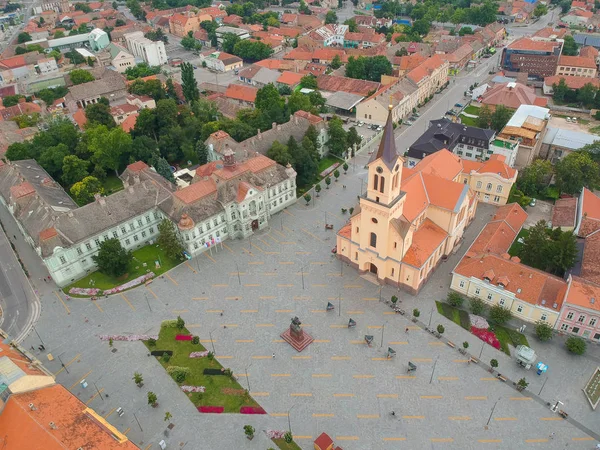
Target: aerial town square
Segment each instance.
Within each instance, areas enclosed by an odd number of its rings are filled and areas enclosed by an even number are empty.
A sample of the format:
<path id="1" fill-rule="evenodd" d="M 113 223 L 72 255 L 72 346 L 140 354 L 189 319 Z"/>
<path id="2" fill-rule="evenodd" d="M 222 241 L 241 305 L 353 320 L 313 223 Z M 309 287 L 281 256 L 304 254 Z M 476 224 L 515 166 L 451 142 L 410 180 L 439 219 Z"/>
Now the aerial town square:
<path id="1" fill-rule="evenodd" d="M 597 1 L 522 1 L 261 0 L 212 2 L 203 0 L 0 1 L 0 446 L 1 450 L 209 449 L 457 449 L 600 448 L 600 15 Z"/>

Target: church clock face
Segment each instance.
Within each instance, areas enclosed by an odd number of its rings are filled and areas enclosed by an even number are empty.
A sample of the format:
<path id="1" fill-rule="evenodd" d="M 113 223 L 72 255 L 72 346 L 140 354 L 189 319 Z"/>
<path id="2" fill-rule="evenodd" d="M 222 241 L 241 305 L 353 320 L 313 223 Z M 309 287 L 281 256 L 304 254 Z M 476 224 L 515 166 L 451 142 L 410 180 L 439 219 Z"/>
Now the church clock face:
<path id="1" fill-rule="evenodd" d="M 383 172 L 383 168 L 380 166 L 376 168 L 377 173 L 381 174 Z"/>

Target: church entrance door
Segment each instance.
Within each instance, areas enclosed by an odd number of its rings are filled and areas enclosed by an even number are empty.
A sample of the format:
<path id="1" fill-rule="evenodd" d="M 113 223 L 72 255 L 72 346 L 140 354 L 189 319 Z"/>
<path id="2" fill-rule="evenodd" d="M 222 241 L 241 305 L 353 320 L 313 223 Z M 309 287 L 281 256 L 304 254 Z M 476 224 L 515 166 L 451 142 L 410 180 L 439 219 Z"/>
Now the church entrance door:
<path id="1" fill-rule="evenodd" d="M 377 266 L 372 263 L 370 265 L 369 271 L 377 276 L 378 270 Z"/>

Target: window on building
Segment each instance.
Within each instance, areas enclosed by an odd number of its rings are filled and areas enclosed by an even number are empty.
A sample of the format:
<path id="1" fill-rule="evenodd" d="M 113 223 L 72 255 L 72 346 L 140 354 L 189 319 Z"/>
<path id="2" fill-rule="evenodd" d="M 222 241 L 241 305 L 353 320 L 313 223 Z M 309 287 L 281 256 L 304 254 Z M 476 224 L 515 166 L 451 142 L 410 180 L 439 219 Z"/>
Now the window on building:
<path id="1" fill-rule="evenodd" d="M 139 240 L 139 239 L 136 233 L 133 237 L 135 243 L 136 242 Z"/>
<path id="2" fill-rule="evenodd" d="M 382 193 L 384 192 L 385 182 L 385 177 L 381 176 L 380 183 L 380 192 Z"/>
<path id="3" fill-rule="evenodd" d="M 100 241 L 97 237 L 95 240 L 95 243 L 98 248 L 100 245 Z"/>
<path id="4" fill-rule="evenodd" d="M 492 189 L 492 183 L 488 183 L 486 187 L 486 190 L 489 191 Z"/>
<path id="5" fill-rule="evenodd" d="M 355 252 L 355 260 L 358 260 L 358 252 Z"/>
<path id="6" fill-rule="evenodd" d="M 572 333 L 574 334 L 578 334 L 580 330 L 580 328 L 578 327 L 573 327 L 571 330 Z"/>
<path id="7" fill-rule="evenodd" d="M 82 255 L 83 254 L 83 250 L 82 252 L 81 248 L 78 247 L 77 250 L 78 255 Z"/>
<path id="8" fill-rule="evenodd" d="M 118 233 L 117 231 L 113 231 L 112 234 L 114 238 L 118 238 Z"/>
<path id="9" fill-rule="evenodd" d="M 129 224 L 130 230 L 130 231 L 134 231 L 134 225 L 135 224 L 131 223 Z"/>
<path id="10" fill-rule="evenodd" d="M 375 233 L 371 233 L 370 236 L 370 246 L 376 248 L 377 242 L 377 235 Z"/>
<path id="11" fill-rule="evenodd" d="M 130 239 L 126 239 L 125 242 L 125 243 L 128 247 L 130 244 Z"/>
<path id="12" fill-rule="evenodd" d="M 213 221 L 214 226 L 217 226 L 218 224 L 218 218 L 214 218 Z"/>
<path id="13" fill-rule="evenodd" d="M 197 242 L 193 242 L 195 243 L 192 245 L 194 245 L 194 249 L 198 249 L 198 245 Z"/>
<path id="14" fill-rule="evenodd" d="M 591 318 L 589 324 L 591 326 L 595 326 L 597 322 L 597 318 Z"/>
<path id="15" fill-rule="evenodd" d="M 65 264 L 66 262 L 66 260 L 64 256 L 61 256 L 59 257 L 61 264 Z"/>
<path id="16" fill-rule="evenodd" d="M 503 189 L 503 186 L 501 185 L 497 185 L 496 191 L 497 193 L 501 193 Z"/>
<path id="17" fill-rule="evenodd" d="M 522 305 L 518 305 L 517 310 L 517 312 L 521 313 L 523 311 L 523 307 Z"/>
<path id="18" fill-rule="evenodd" d="M 149 224 L 151 220 L 149 215 L 146 215 L 145 218 L 147 224 Z"/>
<path id="19" fill-rule="evenodd" d="M 543 321 L 547 321 L 547 313 L 546 315 L 545 313 L 541 315 L 540 320 Z"/>
<path id="20" fill-rule="evenodd" d="M 574 315 L 574 313 L 573 312 L 569 312 L 567 315 L 566 319 L 568 320 L 572 320 Z"/>
<path id="21" fill-rule="evenodd" d="M 475 290 L 475 294 L 478 295 L 480 294 L 480 288 L 476 288 Z"/>
<path id="22" fill-rule="evenodd" d="M 493 296 L 492 293 L 488 293 L 487 298 L 488 300 L 492 300 Z"/>
<path id="23" fill-rule="evenodd" d="M 561 331 L 568 331 L 569 325 L 564 323 L 563 323 L 560 328 Z"/>
<path id="24" fill-rule="evenodd" d="M 481 188 L 482 186 L 482 182 L 480 181 L 479 180 L 476 184 L 476 188 Z"/>
<path id="25" fill-rule="evenodd" d="M 500 202 L 500 197 L 498 196 L 494 196 L 494 200 L 492 200 L 496 203 Z"/>
<path id="26" fill-rule="evenodd" d="M 579 324 L 580 323 L 584 323 L 585 317 L 585 315 L 580 315 L 578 319 Z"/>
<path id="27" fill-rule="evenodd" d="M 142 238 L 145 238 L 146 236 L 146 231 L 142 231 L 141 235 L 142 233 Z"/>
<path id="28" fill-rule="evenodd" d="M 236 219 L 236 215 L 235 212 L 232 212 L 231 215 L 232 219 Z"/>
<path id="29" fill-rule="evenodd" d="M 85 246 L 86 244 L 86 249 L 89 250 L 93 249 L 92 248 L 90 243 L 86 243 Z"/>
<path id="30" fill-rule="evenodd" d="M 374 176 L 373 187 L 374 190 L 378 190 L 378 187 L 379 177 L 376 173 Z"/>
<path id="31" fill-rule="evenodd" d="M 155 228 L 151 227 L 150 226 L 149 231 L 152 235 L 154 233 L 154 229 Z"/>
<path id="32" fill-rule="evenodd" d="M 505 304 L 505 299 L 501 298 L 499 302 L 499 304 L 500 306 L 504 306 Z"/>
<path id="33" fill-rule="evenodd" d="M 87 259 L 84 259 L 80 262 L 84 265 L 88 264 L 87 263 Z"/>
<path id="34" fill-rule="evenodd" d="M 462 289 L 463 287 L 464 289 L 465 283 L 464 281 L 460 281 L 459 285 Z"/>
<path id="35" fill-rule="evenodd" d="M 138 219 L 137 222 L 139 227 L 142 227 L 143 226 L 143 222 L 142 219 Z"/>
<path id="36" fill-rule="evenodd" d="M 600 333 L 596 333 L 593 338 L 594 339 L 596 340 L 600 340 Z"/>
<path id="37" fill-rule="evenodd" d="M 126 233 L 126 229 L 123 225 L 121 228 L 121 233 L 124 234 Z"/>
<path id="38" fill-rule="evenodd" d="M 465 153 L 466 157 L 471 158 L 473 156 L 471 152 L 467 152 Z"/>

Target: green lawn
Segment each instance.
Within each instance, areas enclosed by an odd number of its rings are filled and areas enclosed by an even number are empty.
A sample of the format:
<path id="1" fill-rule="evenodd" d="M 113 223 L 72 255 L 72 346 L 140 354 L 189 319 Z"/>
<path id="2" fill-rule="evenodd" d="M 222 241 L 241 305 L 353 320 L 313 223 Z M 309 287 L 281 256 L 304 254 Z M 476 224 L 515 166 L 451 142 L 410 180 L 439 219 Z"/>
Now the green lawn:
<path id="1" fill-rule="evenodd" d="M 282 438 L 280 439 L 272 439 L 272 440 L 277 446 L 280 450 L 301 450 L 301 448 L 293 441 L 289 444 L 285 442 L 286 441 Z"/>
<path id="2" fill-rule="evenodd" d="M 203 386 L 207 389 L 204 393 L 191 393 L 187 394 L 191 402 L 196 406 L 223 406 L 225 413 L 239 413 L 241 406 L 261 406 L 247 394 L 245 389 L 232 377 L 224 375 L 204 375 L 203 370 L 207 368 L 220 370 L 223 366 L 215 359 L 211 360 L 207 357 L 201 358 L 189 358 L 190 352 L 199 352 L 207 350 L 202 344 L 194 344 L 190 341 L 175 341 L 176 334 L 192 334 L 185 328 L 181 330 L 176 328 L 162 326 L 155 347 L 150 347 L 147 341 L 144 342 L 149 350 L 172 350 L 173 354 L 168 363 L 164 362 L 161 356 L 156 358 L 166 370 L 170 366 L 188 367 L 191 372 L 183 383 L 177 383 L 178 385 Z"/>
<path id="3" fill-rule="evenodd" d="M 123 185 L 121 180 L 115 175 L 108 175 L 102 183 L 105 194 L 108 195 L 123 189 Z"/>
<path id="4" fill-rule="evenodd" d="M 589 131 L 594 134 L 600 135 L 600 126 L 597 126 L 589 128 Z"/>
<path id="5" fill-rule="evenodd" d="M 448 304 L 448 303 L 436 301 L 436 306 L 439 313 L 463 328 L 468 331 L 470 331 L 470 322 L 468 312 L 460 309 L 455 308 Z"/>
<path id="6" fill-rule="evenodd" d="M 518 240 L 519 238 L 523 238 L 527 237 L 529 233 L 528 229 L 523 228 L 517 236 L 513 243 L 509 249 L 508 253 L 512 256 L 519 256 L 522 248 L 523 244 L 519 243 Z"/>
<path id="7" fill-rule="evenodd" d="M 477 126 L 476 121 L 477 119 L 464 116 L 465 115 L 460 115 L 460 117 L 461 123 L 467 126 L 471 126 L 475 127 Z"/>
<path id="8" fill-rule="evenodd" d="M 468 105 L 464 110 L 464 112 L 473 115 L 479 115 L 480 108 L 472 105 Z"/>
<path id="9" fill-rule="evenodd" d="M 320 177 L 320 173 L 334 164 L 339 163 L 340 165 L 338 169 L 342 177 L 343 173 L 343 168 L 342 168 L 344 161 L 341 159 L 331 156 L 326 156 L 319 161 L 318 167 L 317 174 L 310 184 L 307 186 L 298 186 L 297 190 L 297 194 L 298 198 L 302 196 L 305 192 L 315 184 L 325 179 Z M 327 187 L 323 181 L 321 184 L 321 188 L 324 189 Z M 335 179 L 331 173 L 330 175 L 333 183 Z"/>
<path id="10" fill-rule="evenodd" d="M 117 279 L 97 271 L 91 273 L 85 277 L 62 289 L 67 295 L 71 287 L 87 288 L 94 287 L 104 290 L 123 284 L 144 274 L 149 270 L 155 273 L 156 276 L 160 275 L 181 263 L 181 261 L 174 261 L 168 258 L 164 252 L 159 248 L 157 244 L 146 246 L 132 252 L 134 258 L 130 264 L 127 276 Z M 156 269 L 155 263 L 156 260 L 160 261 L 161 268 Z M 142 264 L 146 262 L 146 267 Z"/>
<path id="11" fill-rule="evenodd" d="M 331 166 L 336 163 L 340 163 L 340 165 L 344 165 L 342 160 L 332 156 L 326 156 L 320 160 L 318 166 L 318 174 L 319 174 L 323 171 Z"/>

